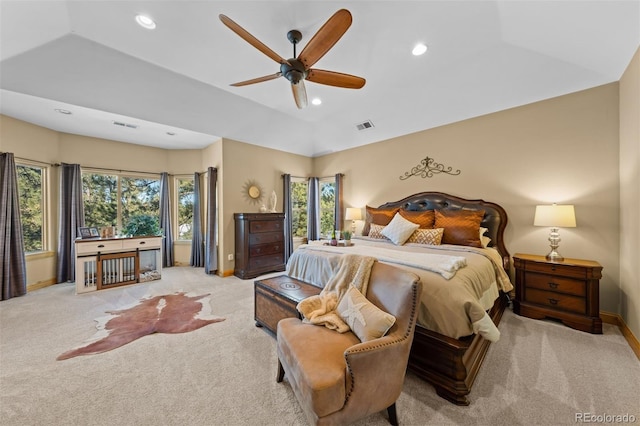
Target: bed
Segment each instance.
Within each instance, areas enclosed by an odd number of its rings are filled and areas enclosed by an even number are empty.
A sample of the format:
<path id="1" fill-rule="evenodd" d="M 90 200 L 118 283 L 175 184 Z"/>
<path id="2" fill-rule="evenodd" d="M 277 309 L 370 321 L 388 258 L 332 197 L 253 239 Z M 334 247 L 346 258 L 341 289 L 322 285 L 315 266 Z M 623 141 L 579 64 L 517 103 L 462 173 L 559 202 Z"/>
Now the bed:
<path id="1" fill-rule="evenodd" d="M 434 386 L 438 395 L 458 405 L 469 405 L 468 395 L 491 342 L 499 338 L 498 325 L 509 300 L 507 294 L 513 288 L 507 274 L 510 268 L 510 256 L 504 244 L 504 230 L 508 221 L 506 211 L 497 204 L 480 200 L 469 200 L 438 192 L 422 192 L 397 201 L 386 203 L 376 208 L 367 207 L 367 219 L 363 236 L 356 239 L 354 245 L 349 247 L 333 247 L 311 242 L 297 249 L 292 256 L 286 272 L 296 278 L 321 286 L 342 253 L 354 253 L 376 257 L 380 261 L 410 270 L 420 276 L 423 286 L 423 297 L 409 362 L 409 369 Z M 452 238 L 457 228 L 445 228 L 441 245 L 426 246 L 411 239 L 402 244 L 395 244 L 375 234 L 384 228 L 384 215 L 390 220 L 400 209 L 408 220 L 429 215 L 432 211 L 436 212 L 438 224 L 446 223 L 447 217 L 459 215 L 476 217 L 480 228 L 485 228 L 484 241 L 480 244 L 474 241 L 458 245 L 458 240 Z M 426 266 L 418 263 L 424 252 L 439 262 L 429 261 Z M 423 228 L 433 228 L 433 222 L 428 225 Z"/>

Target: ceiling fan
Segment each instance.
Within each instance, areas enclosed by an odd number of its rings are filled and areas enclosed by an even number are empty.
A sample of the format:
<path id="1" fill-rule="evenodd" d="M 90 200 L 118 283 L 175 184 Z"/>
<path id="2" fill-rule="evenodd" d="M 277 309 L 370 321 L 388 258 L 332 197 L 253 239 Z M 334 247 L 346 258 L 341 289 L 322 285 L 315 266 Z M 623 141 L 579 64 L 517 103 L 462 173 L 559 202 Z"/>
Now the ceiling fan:
<path id="1" fill-rule="evenodd" d="M 292 30 L 287 33 L 287 38 L 293 45 L 293 58 L 284 59 L 235 22 L 223 14 L 219 15 L 220 21 L 250 44 L 272 59 L 280 64 L 280 71 L 274 74 L 269 75 L 231 84 L 231 86 L 238 87 L 271 80 L 283 76 L 290 81 L 295 102 L 298 108 L 301 109 L 307 106 L 307 97 L 304 80 L 326 85 L 345 88 L 360 89 L 365 85 L 366 79 L 356 76 L 337 72 L 310 68 L 329 51 L 348 29 L 352 22 L 352 17 L 349 11 L 345 9 L 341 9 L 331 16 L 310 40 L 300 54 L 296 56 L 296 45 L 303 38 L 299 30 Z"/>

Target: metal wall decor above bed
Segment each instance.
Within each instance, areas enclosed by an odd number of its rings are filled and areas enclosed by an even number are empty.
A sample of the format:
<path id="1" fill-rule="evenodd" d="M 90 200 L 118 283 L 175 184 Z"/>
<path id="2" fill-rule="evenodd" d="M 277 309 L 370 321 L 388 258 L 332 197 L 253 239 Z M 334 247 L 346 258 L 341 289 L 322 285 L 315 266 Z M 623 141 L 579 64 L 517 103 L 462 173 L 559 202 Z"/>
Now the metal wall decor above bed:
<path id="1" fill-rule="evenodd" d="M 401 180 L 405 180 L 413 176 L 419 176 L 423 178 L 430 178 L 437 174 L 443 173 L 455 176 L 460 174 L 462 172 L 458 169 L 454 171 L 451 166 L 444 166 L 443 164 L 435 162 L 436 161 L 432 158 L 428 156 L 421 160 L 420 164 L 412 168 L 409 172 L 404 172 L 406 173 L 398 178 Z"/>

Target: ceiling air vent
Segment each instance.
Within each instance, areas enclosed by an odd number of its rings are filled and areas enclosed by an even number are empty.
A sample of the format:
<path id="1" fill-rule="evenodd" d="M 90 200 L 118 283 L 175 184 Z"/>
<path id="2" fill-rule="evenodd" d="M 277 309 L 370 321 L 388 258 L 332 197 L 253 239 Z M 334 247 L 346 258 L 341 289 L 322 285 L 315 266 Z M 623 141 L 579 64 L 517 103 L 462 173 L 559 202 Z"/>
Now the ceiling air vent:
<path id="1" fill-rule="evenodd" d="M 369 120 L 356 124 L 357 129 L 360 131 L 369 129 L 374 127 L 373 123 Z"/>
<path id="2" fill-rule="evenodd" d="M 139 128 L 138 127 L 138 125 L 127 123 L 117 121 L 113 121 L 113 124 L 117 126 L 130 128 L 135 129 Z"/>

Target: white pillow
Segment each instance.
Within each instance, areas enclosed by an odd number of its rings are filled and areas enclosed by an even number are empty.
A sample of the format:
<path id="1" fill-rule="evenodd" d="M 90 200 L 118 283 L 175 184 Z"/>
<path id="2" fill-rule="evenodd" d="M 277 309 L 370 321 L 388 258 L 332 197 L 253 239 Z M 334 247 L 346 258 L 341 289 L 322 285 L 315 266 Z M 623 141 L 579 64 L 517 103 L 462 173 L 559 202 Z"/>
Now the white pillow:
<path id="1" fill-rule="evenodd" d="M 397 245 L 402 245 L 413 233 L 420 225 L 407 220 L 398 213 L 397 212 L 391 221 L 380 233 Z"/>
<path id="2" fill-rule="evenodd" d="M 491 242 L 491 239 L 488 237 L 484 235 L 488 230 L 488 228 L 480 227 L 479 230 L 480 240 L 483 248 L 487 248 L 489 243 Z"/>

